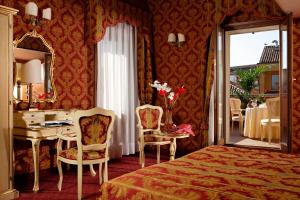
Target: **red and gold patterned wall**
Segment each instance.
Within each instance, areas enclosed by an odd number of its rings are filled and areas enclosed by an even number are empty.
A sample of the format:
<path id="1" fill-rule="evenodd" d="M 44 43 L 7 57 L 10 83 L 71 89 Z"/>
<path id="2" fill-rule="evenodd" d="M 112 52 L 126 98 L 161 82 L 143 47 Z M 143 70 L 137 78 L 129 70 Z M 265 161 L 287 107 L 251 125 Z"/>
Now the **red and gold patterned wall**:
<path id="1" fill-rule="evenodd" d="M 54 79 L 58 94 L 58 99 L 54 106 L 56 108 L 62 108 L 66 109 L 73 108 L 81 108 L 85 109 L 94 106 L 95 89 L 94 66 L 94 45 L 86 45 L 84 38 L 85 34 L 85 20 L 86 0 L 33 0 L 39 6 L 40 10 L 47 7 L 51 7 L 52 11 L 52 20 L 36 30 L 43 36 L 46 40 L 54 49 L 56 55 L 54 69 Z M 16 173 L 33 172 L 31 142 L 20 141 L 15 141 Z M 32 30 L 32 27 L 28 26 L 23 20 L 25 4 L 30 0 L 0 0 L 0 5 L 11 7 L 18 9 L 19 13 L 14 19 L 14 38 L 18 38 L 28 31 Z M 46 169 L 54 165 L 55 145 L 42 142 L 40 152 L 40 169 Z"/>
<path id="2" fill-rule="evenodd" d="M 51 7 L 52 11 L 52 20 L 36 30 L 44 37 L 54 49 L 56 56 L 54 68 L 54 79 L 58 94 L 58 98 L 55 104 L 55 108 L 63 108 L 67 109 L 72 108 L 88 108 L 94 106 L 94 91 L 95 85 L 94 70 L 94 47 L 86 45 L 84 39 L 85 31 L 85 13 L 86 5 L 85 0 L 33 0 L 38 6 L 40 8 L 39 13 L 41 16 L 41 9 Z M 25 4 L 30 0 L 0 0 L 0 4 L 18 9 L 19 11 L 18 15 L 14 18 L 14 38 L 18 38 L 28 31 L 32 30 L 32 27 L 28 26 L 23 20 Z"/>
<path id="3" fill-rule="evenodd" d="M 239 21 L 246 19 L 254 20 L 261 19 L 275 18 L 283 14 L 275 1 L 253 0 L 206 0 L 202 1 L 196 0 L 183 0 L 179 1 L 167 0 L 148 0 L 149 5 L 154 17 L 154 37 L 156 74 L 156 78 L 162 81 L 166 81 L 173 86 L 183 80 L 187 89 L 187 93 L 182 96 L 175 108 L 175 120 L 186 123 L 191 123 L 196 133 L 196 137 L 184 141 L 179 143 L 179 149 L 191 151 L 206 145 L 207 135 L 206 126 L 202 126 L 204 115 L 203 109 L 205 97 L 204 92 L 205 89 L 207 50 L 208 39 L 216 24 L 222 22 L 226 16 L 230 16 L 234 15 L 239 11 L 244 13 L 235 18 Z M 167 39 L 169 32 L 178 33 L 183 33 L 186 37 L 186 43 L 180 48 L 168 44 Z M 157 104 L 162 105 L 161 100 L 158 96 Z"/>
<path id="4" fill-rule="evenodd" d="M 293 30 L 293 78 L 297 79 L 293 82 L 293 100 L 292 98 L 293 103 L 293 107 L 292 111 L 293 117 L 293 131 L 292 144 L 292 148 L 294 153 L 300 153 L 300 19 L 296 19 L 295 21 L 294 19 Z"/>

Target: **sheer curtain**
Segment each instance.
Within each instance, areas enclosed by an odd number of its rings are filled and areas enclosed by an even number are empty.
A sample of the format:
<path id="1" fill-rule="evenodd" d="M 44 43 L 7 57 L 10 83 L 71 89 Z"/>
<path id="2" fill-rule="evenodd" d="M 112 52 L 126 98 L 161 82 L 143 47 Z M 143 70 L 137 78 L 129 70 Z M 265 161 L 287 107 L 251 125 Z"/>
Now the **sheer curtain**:
<path id="1" fill-rule="evenodd" d="M 209 121 L 208 138 L 208 145 L 213 145 L 214 143 L 214 86 L 212 83 L 210 98 L 209 115 Z"/>
<path id="2" fill-rule="evenodd" d="M 109 154 L 112 159 L 124 155 L 132 154 L 136 152 L 138 148 L 137 143 L 137 137 L 135 109 L 138 103 L 138 98 L 136 56 L 136 31 L 134 27 L 125 23 L 119 23 L 118 25 L 107 28 L 104 38 L 97 45 L 98 62 L 97 63 L 97 106 L 112 110 L 116 113 L 116 119 L 112 136 Z"/>

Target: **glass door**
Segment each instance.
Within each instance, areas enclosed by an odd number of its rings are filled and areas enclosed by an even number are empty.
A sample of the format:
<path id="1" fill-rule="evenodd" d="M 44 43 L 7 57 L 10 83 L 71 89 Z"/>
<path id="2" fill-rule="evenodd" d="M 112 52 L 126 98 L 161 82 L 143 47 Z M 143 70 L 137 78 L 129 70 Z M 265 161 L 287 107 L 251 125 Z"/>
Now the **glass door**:
<path id="1" fill-rule="evenodd" d="M 290 14 L 284 19 L 280 25 L 280 108 L 280 122 L 281 130 L 280 128 L 281 136 L 281 147 L 282 151 L 287 152 L 291 152 L 291 113 L 290 111 L 292 107 L 291 100 L 292 99 L 291 92 L 291 87 L 292 57 L 291 58 L 292 52 L 292 43 L 291 38 L 292 30 L 291 32 L 292 22 L 292 15 Z"/>
<path id="2" fill-rule="evenodd" d="M 225 142 L 226 120 L 225 122 L 226 117 L 225 112 L 226 114 L 226 106 L 225 102 L 226 98 L 225 91 L 225 78 L 226 72 L 225 74 L 224 55 L 224 31 L 219 25 L 217 28 L 216 41 L 217 39 L 216 46 L 216 67 L 214 77 L 214 86 L 215 86 L 214 90 L 215 98 L 214 96 L 215 102 L 215 106 L 214 104 L 215 111 L 214 120 L 215 128 L 214 126 L 215 134 L 214 143 L 217 144 L 224 144 Z"/>

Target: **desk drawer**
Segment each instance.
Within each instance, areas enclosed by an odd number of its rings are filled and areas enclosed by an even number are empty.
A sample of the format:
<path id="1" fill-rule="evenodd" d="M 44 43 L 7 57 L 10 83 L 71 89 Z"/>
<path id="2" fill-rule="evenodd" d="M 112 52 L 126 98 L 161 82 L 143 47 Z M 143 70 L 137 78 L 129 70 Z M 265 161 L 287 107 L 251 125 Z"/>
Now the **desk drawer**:
<path id="1" fill-rule="evenodd" d="M 74 126 L 67 126 L 65 127 L 61 127 L 62 134 L 76 133 L 75 132 Z"/>
<path id="2" fill-rule="evenodd" d="M 56 114 L 56 119 L 59 120 L 73 120 L 73 112 L 69 111 L 61 111 Z"/>
<path id="3" fill-rule="evenodd" d="M 44 119 L 45 114 L 42 112 L 24 112 L 23 117 L 24 118 L 43 118 Z"/>
<path id="4" fill-rule="evenodd" d="M 33 124 L 40 123 L 44 121 L 44 118 L 42 117 L 37 118 L 36 116 L 35 118 L 29 117 L 26 118 L 24 116 L 23 118 L 19 116 L 14 116 L 13 119 L 14 127 L 16 127 L 25 128 L 29 126 L 27 125 Z"/>
<path id="5" fill-rule="evenodd" d="M 44 121 L 44 118 L 33 118 L 29 117 L 31 118 L 26 118 L 24 117 L 23 119 L 27 125 L 34 124 L 36 124 L 40 123 Z"/>

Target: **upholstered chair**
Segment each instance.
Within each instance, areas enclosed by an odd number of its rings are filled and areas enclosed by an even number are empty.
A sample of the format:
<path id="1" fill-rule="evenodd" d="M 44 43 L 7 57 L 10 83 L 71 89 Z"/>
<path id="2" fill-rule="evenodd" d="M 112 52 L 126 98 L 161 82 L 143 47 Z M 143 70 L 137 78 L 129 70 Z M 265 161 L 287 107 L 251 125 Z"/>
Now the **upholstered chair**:
<path id="1" fill-rule="evenodd" d="M 70 164 L 77 165 L 78 171 L 78 199 L 81 199 L 82 193 L 82 171 L 83 165 L 90 165 L 91 171 L 93 172 L 92 164 L 99 164 L 99 182 L 101 185 L 103 178 L 105 183 L 108 179 L 108 159 L 109 161 L 108 150 L 109 142 L 111 137 L 111 133 L 113 125 L 115 119 L 115 115 L 113 111 L 107 110 L 100 108 L 95 108 L 88 110 L 79 110 L 74 113 L 74 123 L 75 133 L 66 134 L 60 133 L 58 135 L 59 138 L 57 146 L 57 163 L 59 174 L 58 190 L 61 191 L 63 178 L 62 164 L 60 163 L 62 162 Z M 65 141 L 77 141 L 77 147 L 66 149 L 62 149 L 62 142 Z M 104 163 L 104 169 L 102 164 Z"/>
<path id="2" fill-rule="evenodd" d="M 139 135 L 139 152 L 140 150 L 139 156 L 141 167 L 143 168 L 145 164 L 145 156 L 144 149 L 145 145 L 156 145 L 157 147 L 157 163 L 160 163 L 160 146 L 163 145 L 170 144 L 170 139 L 168 138 L 163 137 L 163 136 L 160 129 L 162 124 L 161 121 L 163 113 L 163 109 L 159 106 L 153 106 L 148 104 L 146 105 L 140 106 L 136 108 L 136 113 L 138 121 Z"/>
<path id="3" fill-rule="evenodd" d="M 230 106 L 231 122 L 231 131 L 233 131 L 233 123 L 235 122 L 239 122 L 239 132 L 241 133 L 243 129 L 243 125 L 244 117 L 242 114 L 243 109 L 241 109 L 241 100 L 237 98 L 230 98 L 229 101 Z"/>
<path id="4" fill-rule="evenodd" d="M 268 142 L 271 143 L 272 135 L 272 127 L 278 127 L 276 128 L 280 129 L 280 97 L 275 97 L 277 98 L 272 98 L 266 99 L 266 103 L 268 112 L 268 118 L 264 119 L 261 120 L 261 125 L 263 128 L 266 127 L 268 128 L 268 132 L 267 130 L 268 136 Z M 261 135 L 261 140 L 263 140 L 263 135 Z"/>

